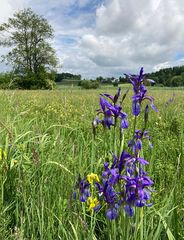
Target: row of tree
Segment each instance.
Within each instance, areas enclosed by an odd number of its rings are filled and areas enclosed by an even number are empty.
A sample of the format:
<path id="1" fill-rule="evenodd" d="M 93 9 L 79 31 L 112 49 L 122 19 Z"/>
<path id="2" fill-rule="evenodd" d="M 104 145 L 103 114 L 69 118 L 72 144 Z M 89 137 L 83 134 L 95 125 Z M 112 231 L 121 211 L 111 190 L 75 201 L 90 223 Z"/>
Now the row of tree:
<path id="1" fill-rule="evenodd" d="M 155 85 L 160 86 L 176 87 L 180 86 L 184 86 L 184 66 L 177 66 L 169 68 L 163 69 L 162 69 L 156 72 L 148 73 L 146 75 L 147 78 L 152 79 L 155 81 Z M 100 76 L 96 78 L 96 82 L 97 81 L 103 84 L 112 84 L 116 85 L 117 81 L 119 83 L 127 83 L 128 81 L 125 76 L 121 76 L 118 78 L 111 77 L 107 78 L 103 78 L 102 76 Z"/>
<path id="2" fill-rule="evenodd" d="M 184 66 L 175 66 L 177 67 L 168 68 L 159 70 L 159 71 L 147 74 L 146 74 L 148 78 L 155 80 L 156 84 L 156 85 L 172 87 L 184 86 Z"/>

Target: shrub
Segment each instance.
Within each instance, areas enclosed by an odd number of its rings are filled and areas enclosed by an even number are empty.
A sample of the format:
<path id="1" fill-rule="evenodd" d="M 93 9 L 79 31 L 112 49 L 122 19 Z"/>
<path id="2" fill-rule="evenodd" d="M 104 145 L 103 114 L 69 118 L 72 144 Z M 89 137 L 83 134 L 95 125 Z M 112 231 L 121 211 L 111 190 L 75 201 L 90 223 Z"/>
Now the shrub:
<path id="1" fill-rule="evenodd" d="M 171 86 L 176 87 L 183 86 L 183 80 L 182 76 L 174 76 L 171 80 Z"/>
<path id="2" fill-rule="evenodd" d="M 119 80 L 115 80 L 113 83 L 114 88 L 115 87 L 118 87 L 119 82 L 117 81 Z"/>
<path id="3" fill-rule="evenodd" d="M 84 89 L 95 89 L 99 88 L 99 82 L 95 80 L 84 80 L 80 82 L 80 86 Z"/>
<path id="4" fill-rule="evenodd" d="M 55 88 L 56 84 L 55 82 L 49 79 L 46 79 L 44 82 L 44 89 L 54 90 L 53 89 Z"/>

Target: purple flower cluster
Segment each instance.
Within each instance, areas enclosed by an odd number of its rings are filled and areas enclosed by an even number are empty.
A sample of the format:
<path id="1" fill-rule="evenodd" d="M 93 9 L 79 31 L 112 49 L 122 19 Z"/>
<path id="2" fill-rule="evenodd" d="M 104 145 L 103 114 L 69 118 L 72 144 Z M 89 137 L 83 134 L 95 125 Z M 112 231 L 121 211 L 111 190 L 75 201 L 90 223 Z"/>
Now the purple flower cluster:
<path id="1" fill-rule="evenodd" d="M 99 194 L 108 207 L 106 212 L 106 216 L 111 220 L 117 218 L 119 211 L 121 206 L 123 206 L 125 211 L 128 216 L 133 216 L 134 211 L 134 207 L 138 207 L 149 206 L 147 202 L 150 198 L 150 191 L 151 191 L 150 187 L 153 183 L 151 179 L 147 175 L 147 173 L 143 171 L 141 167 L 138 168 L 138 165 L 145 165 L 149 163 L 146 160 L 142 158 L 132 156 L 125 151 L 124 150 L 121 154 L 120 158 L 114 155 L 113 156 L 113 162 L 110 168 L 108 163 L 104 163 L 104 170 L 102 174 L 102 183 L 96 183 L 97 189 L 98 187 Z"/>
<path id="2" fill-rule="evenodd" d="M 90 193 L 90 185 L 85 178 L 83 180 L 79 175 L 78 180 L 75 187 L 74 195 L 74 199 L 76 199 L 77 191 L 78 188 L 80 196 L 80 201 L 82 202 L 86 202 L 86 201 L 91 194 Z"/>
<path id="3" fill-rule="evenodd" d="M 132 111 L 133 115 L 138 116 L 140 113 L 141 109 L 141 105 L 142 101 L 146 99 L 150 101 L 151 101 L 151 106 L 153 109 L 153 110 L 157 112 L 158 111 L 154 104 L 154 99 L 152 96 L 148 96 L 147 94 L 147 90 L 144 84 L 145 81 L 151 82 L 155 82 L 154 81 L 150 79 L 146 79 L 144 74 L 143 73 L 143 68 L 141 68 L 139 74 L 140 75 L 137 75 L 125 74 L 129 80 L 130 82 L 133 86 L 134 95 L 132 98 Z"/>
<path id="4" fill-rule="evenodd" d="M 95 181 L 96 190 L 100 204 L 94 207 L 94 211 L 98 211 L 101 206 L 106 205 L 106 215 L 108 219 L 112 220 L 117 218 L 119 213 L 122 206 L 128 216 L 133 216 L 134 212 L 134 207 L 152 206 L 148 202 L 150 199 L 151 186 L 153 182 L 149 177 L 146 172 L 143 171 L 142 167 L 138 167 L 138 165 L 144 166 L 149 163 L 145 159 L 138 157 L 132 156 L 125 151 L 124 150 L 119 158 L 113 154 L 113 162 L 110 167 L 108 162 L 104 163 L 104 170 L 102 173 L 100 182 Z M 83 179 L 79 178 L 78 186 L 79 186 L 80 202 L 86 202 L 91 195 L 90 190 L 90 184 Z"/>
<path id="5" fill-rule="evenodd" d="M 118 104 L 117 103 L 121 93 L 121 91 L 120 87 L 115 95 L 116 96 L 113 96 L 109 94 L 101 94 L 100 101 L 100 109 L 97 110 L 97 116 L 95 120 L 93 122 L 93 127 L 96 127 L 97 124 L 101 123 L 103 126 L 108 128 L 109 130 L 111 126 L 116 126 L 118 118 L 119 120 L 120 118 L 120 127 L 124 129 L 127 128 L 128 128 L 128 121 L 127 119 L 128 115 L 124 112 L 122 111 L 122 107 Z M 101 121 L 99 117 L 101 115 L 102 115 L 103 115 L 103 119 Z"/>
<path id="6" fill-rule="evenodd" d="M 144 120 L 145 124 L 143 130 L 136 130 L 136 116 L 133 133 L 133 139 L 128 141 L 128 150 L 123 150 L 119 157 L 112 153 L 112 163 L 105 162 L 102 172 L 99 177 L 96 173 L 87 174 L 87 178 L 82 179 L 79 177 L 75 188 L 74 197 L 76 198 L 77 190 L 79 194 L 81 202 L 89 202 L 89 209 L 91 210 L 98 211 L 102 206 L 106 206 L 106 215 L 108 219 L 113 220 L 117 218 L 122 208 L 129 217 L 133 216 L 135 207 L 151 206 L 150 200 L 153 182 L 144 169 L 149 162 L 142 157 L 141 158 L 141 153 L 143 146 L 143 140 L 146 139 L 149 143 L 149 144 L 152 149 L 151 140 L 149 133 L 146 129 L 149 108 L 147 104 L 145 111 Z M 93 128 L 95 128 L 97 124 L 101 124 L 109 129 L 113 126 L 116 127 L 118 118 L 120 121 L 120 128 L 128 128 L 127 114 L 122 111 L 122 107 L 117 103 L 121 92 L 120 87 L 114 97 L 109 94 L 101 94 L 100 101 L 100 109 L 97 110 L 97 116 L 93 123 Z M 156 112 L 157 110 L 153 103 L 153 97 L 147 95 L 147 91 L 144 85 L 144 81 L 143 68 L 141 68 L 139 75 L 127 75 L 133 86 L 134 94 L 132 98 L 132 111 L 133 115 L 138 116 L 141 110 L 141 104 L 143 100 L 147 99 L 151 101 L 151 106 Z M 98 117 L 102 115 L 102 120 Z"/>

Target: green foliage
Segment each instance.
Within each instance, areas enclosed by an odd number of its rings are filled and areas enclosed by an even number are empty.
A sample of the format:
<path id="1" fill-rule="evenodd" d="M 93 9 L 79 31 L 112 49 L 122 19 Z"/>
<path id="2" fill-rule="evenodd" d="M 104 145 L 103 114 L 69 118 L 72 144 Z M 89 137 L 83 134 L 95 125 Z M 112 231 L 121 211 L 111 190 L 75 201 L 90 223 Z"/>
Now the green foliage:
<path id="1" fill-rule="evenodd" d="M 81 79 L 81 75 L 77 75 L 69 73 L 58 73 L 57 75 L 56 73 L 56 77 L 55 81 L 58 82 L 62 82 L 64 80 L 68 80 L 73 79 L 71 80 L 75 79 L 76 81 L 80 81 Z"/>
<path id="2" fill-rule="evenodd" d="M 179 67 L 168 68 L 159 70 L 159 71 L 148 74 L 146 74 L 148 78 L 155 80 L 156 84 L 156 85 L 160 86 L 160 84 L 165 85 L 163 86 L 174 87 L 184 86 L 184 66 L 177 66 Z"/>
<path id="3" fill-rule="evenodd" d="M 5 89 L 10 88 L 12 79 L 12 75 L 9 73 L 0 73 L 0 87 L 1 89 Z"/>
<path id="4" fill-rule="evenodd" d="M 42 88 L 52 90 L 56 87 L 56 83 L 53 81 L 49 79 L 45 79 L 44 83 L 44 87 Z"/>
<path id="5" fill-rule="evenodd" d="M 80 86 L 84 89 L 95 89 L 99 88 L 99 82 L 94 80 L 82 80 L 81 82 L 80 80 L 79 86 Z"/>
<path id="6" fill-rule="evenodd" d="M 96 81 L 99 81 L 97 82 L 102 83 L 104 79 L 102 76 L 100 76 L 96 78 Z"/>
<path id="7" fill-rule="evenodd" d="M 118 87 L 119 82 L 117 81 L 119 80 L 114 80 L 113 82 L 113 86 L 116 87 Z"/>
<path id="8" fill-rule="evenodd" d="M 175 76 L 171 78 L 170 83 L 171 86 L 176 87 L 183 86 L 184 84 L 184 78 L 183 77 L 178 75 L 179 76 Z"/>
<path id="9" fill-rule="evenodd" d="M 119 82 L 122 83 L 127 83 L 127 81 L 126 77 L 121 77 L 120 75 L 119 80 Z"/>
<path id="10" fill-rule="evenodd" d="M 14 78 L 18 80 L 15 84 L 17 88 L 30 89 L 33 87 L 42 88 L 46 85 L 43 80 L 50 77 L 48 75 L 52 73 L 57 64 L 57 60 L 54 49 L 53 49 L 48 40 L 53 37 L 53 31 L 52 27 L 48 24 L 47 20 L 40 16 L 36 14 L 30 9 L 25 9 L 16 13 L 15 13 L 13 17 L 8 19 L 8 22 L 1 25 L 0 30 L 2 32 L 6 32 L 7 38 L 4 38 L 0 43 L 0 45 L 5 46 L 11 47 L 11 51 L 5 56 L 3 56 L 3 60 L 12 65 L 14 70 L 14 74 L 19 78 Z"/>

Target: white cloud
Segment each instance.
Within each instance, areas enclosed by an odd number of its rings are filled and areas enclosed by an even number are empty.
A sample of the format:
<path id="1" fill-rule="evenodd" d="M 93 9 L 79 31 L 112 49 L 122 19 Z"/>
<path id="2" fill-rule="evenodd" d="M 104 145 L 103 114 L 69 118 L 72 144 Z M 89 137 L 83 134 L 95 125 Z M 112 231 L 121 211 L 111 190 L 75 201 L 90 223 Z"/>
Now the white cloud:
<path id="1" fill-rule="evenodd" d="M 84 74 L 87 72 L 87 68 L 83 70 L 82 68 L 86 65 L 87 62 L 92 62 L 85 57 L 81 55 L 80 50 L 78 43 L 80 39 L 83 35 L 91 32 L 92 30 L 90 23 L 92 18 L 95 17 L 95 12 L 75 12 L 75 8 L 83 8 L 87 6 L 90 2 L 89 0 L 48 0 L 46 5 L 44 0 L 1 0 L 0 17 L 0 23 L 6 22 L 8 18 L 12 16 L 15 11 L 22 9 L 26 7 L 30 7 L 37 13 L 47 18 L 49 22 L 53 27 L 55 31 L 55 38 L 51 42 L 56 49 L 59 58 L 63 64 L 63 68 L 62 71 L 78 71 L 78 73 L 83 72 Z M 0 55 L 5 54 L 8 50 L 0 47 Z M 7 69 L 2 63 L 0 69 L 1 71 Z M 69 38 L 70 42 L 73 38 L 73 42 L 71 45 L 68 40 Z M 63 41 L 67 41 L 64 45 Z"/>
<path id="2" fill-rule="evenodd" d="M 161 67 L 170 66 L 183 63 L 182 58 L 184 55 L 184 46 L 183 42 L 184 36 L 184 1 L 182 0 L 124 0 L 93 0 L 47 0 L 47 5 L 44 0 L 1 0 L 0 17 L 0 23 L 4 21 L 11 16 L 14 11 L 26 7 L 30 7 L 39 14 L 44 15 L 55 29 L 55 38 L 52 45 L 57 49 L 58 57 L 63 61 L 63 71 L 69 71 L 81 73 L 90 77 L 104 74 L 105 76 L 118 75 L 122 72 L 127 71 L 136 71 L 140 66 L 144 66 L 147 72 L 158 69 Z M 91 6 L 91 10 L 86 10 Z"/>
<path id="3" fill-rule="evenodd" d="M 181 58 L 181 59 L 174 61 L 160 63 L 154 66 L 153 70 L 155 71 L 159 71 L 161 69 L 167 68 L 175 66 L 180 66 L 184 65 L 184 58 Z"/>
<path id="4" fill-rule="evenodd" d="M 179 0 L 178 1 L 168 0 L 138 0 L 140 1 L 132 0 L 112 0 L 98 8 L 96 12 L 96 30 L 93 35 L 85 35 L 81 42 L 81 46 L 88 57 L 98 65 L 105 66 L 122 66 L 122 68 L 130 68 L 143 65 L 147 66 L 148 70 L 156 69 L 153 67 L 159 63 L 173 60 L 178 52 L 184 51 L 184 46 L 183 42 L 184 36 L 184 29 L 183 25 L 184 19 L 184 2 Z"/>
<path id="5" fill-rule="evenodd" d="M 24 6 L 24 0 L 1 0 L 0 5 L 0 23 L 2 23 L 6 21 L 7 21 L 7 19 L 13 15 L 14 11 L 16 11 L 22 9 Z"/>

